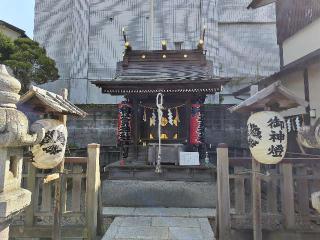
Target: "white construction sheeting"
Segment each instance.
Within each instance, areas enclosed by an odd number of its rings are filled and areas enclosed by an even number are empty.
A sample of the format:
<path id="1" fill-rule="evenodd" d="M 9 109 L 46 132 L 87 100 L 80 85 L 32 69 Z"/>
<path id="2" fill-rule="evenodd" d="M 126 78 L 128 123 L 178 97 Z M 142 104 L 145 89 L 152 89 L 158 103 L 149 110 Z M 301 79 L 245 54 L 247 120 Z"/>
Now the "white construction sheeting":
<path id="1" fill-rule="evenodd" d="M 269 75 L 278 70 L 278 48 L 276 43 L 274 6 L 270 6 L 256 10 L 246 10 L 251 0 L 164 0 L 158 1 L 152 0 L 35 0 L 35 23 L 34 36 L 35 40 L 45 47 L 49 55 L 56 61 L 60 77 L 58 81 L 44 85 L 50 91 L 59 92 L 62 85 L 68 87 L 71 101 L 78 104 L 96 103 L 98 104 L 119 102 L 119 98 L 102 94 L 98 88 L 89 82 L 93 80 L 109 80 L 114 77 L 117 61 L 121 61 L 124 45 L 121 28 L 125 27 L 130 43 L 134 49 L 160 49 L 163 38 L 168 41 L 168 49 L 174 49 L 174 42 L 183 42 L 182 48 L 188 49 L 195 48 L 200 36 L 201 29 L 206 26 L 205 48 L 207 52 L 208 60 L 213 61 L 213 71 L 215 75 L 220 75 L 220 69 L 223 76 L 242 77 L 261 75 Z"/>

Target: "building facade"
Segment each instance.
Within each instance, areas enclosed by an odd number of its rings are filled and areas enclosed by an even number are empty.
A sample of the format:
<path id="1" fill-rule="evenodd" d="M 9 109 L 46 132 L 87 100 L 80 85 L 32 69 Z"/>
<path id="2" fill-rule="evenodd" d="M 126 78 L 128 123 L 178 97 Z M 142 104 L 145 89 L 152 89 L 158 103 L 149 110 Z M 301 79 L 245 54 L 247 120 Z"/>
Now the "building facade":
<path id="1" fill-rule="evenodd" d="M 318 93 L 320 88 L 319 77 L 320 79 L 320 37 L 319 33 L 320 29 L 320 2 L 316 0 L 306 0 L 302 2 L 298 0 L 281 0 L 283 1 L 269 0 L 269 4 L 272 2 L 276 4 L 276 13 L 277 19 L 276 23 L 277 29 L 277 42 L 280 47 L 280 71 L 264 79 L 260 82 L 260 86 L 263 87 L 275 81 L 280 80 L 285 86 L 291 90 L 298 96 L 305 99 L 311 104 L 307 109 L 301 108 L 296 109 L 288 113 L 288 115 L 296 115 L 305 114 L 305 125 L 315 123 L 320 114 L 320 108 L 319 104 L 320 98 Z M 258 8 L 263 1 L 259 0 L 254 0 L 251 5 Z M 266 7 L 262 7 L 259 10 Z"/>
<path id="2" fill-rule="evenodd" d="M 15 26 L 10 24 L 10 23 L 0 20 L 0 32 L 2 33 L 11 39 L 14 40 L 21 37 L 27 37 L 27 34 L 26 36 L 25 31 Z"/>
<path id="3" fill-rule="evenodd" d="M 35 0 L 35 20 L 34 39 L 44 46 L 49 54 L 56 62 L 59 69 L 60 79 L 45 86 L 49 90 L 56 92 L 65 87 L 70 90 L 70 97 L 73 102 L 79 104 L 110 104 L 119 102 L 119 97 L 103 96 L 97 87 L 91 84 L 91 81 L 112 79 L 115 74 L 116 64 L 122 57 L 124 47 L 122 28 L 126 30 L 129 41 L 134 49 L 145 49 L 152 50 L 161 48 L 161 40 L 167 40 L 169 49 L 190 49 L 195 48 L 200 37 L 202 29 L 206 27 L 205 46 L 208 58 L 213 62 L 213 74 L 232 77 L 238 80 L 235 85 L 240 84 L 244 81 L 251 81 L 257 77 L 270 75 L 278 69 L 279 56 L 276 41 L 275 12 L 274 5 L 255 11 L 247 11 L 246 8 L 250 0 L 199 0 L 195 1 L 185 0 L 150 0 L 146 1 L 138 0 Z"/>

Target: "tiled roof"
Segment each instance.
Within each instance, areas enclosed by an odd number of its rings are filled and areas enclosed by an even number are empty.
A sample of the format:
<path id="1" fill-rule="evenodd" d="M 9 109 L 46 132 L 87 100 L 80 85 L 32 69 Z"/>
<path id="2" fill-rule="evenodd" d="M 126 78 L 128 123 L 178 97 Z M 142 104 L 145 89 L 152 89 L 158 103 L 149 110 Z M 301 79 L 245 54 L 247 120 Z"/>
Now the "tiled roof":
<path id="1" fill-rule="evenodd" d="M 200 50 L 158 51 L 144 51 L 136 50 L 127 54 L 122 62 L 118 62 L 116 76 L 112 81 L 133 81 L 168 82 L 204 80 L 209 80 L 213 78 L 213 62 L 206 60 L 205 55 Z"/>
<path id="2" fill-rule="evenodd" d="M 57 113 L 67 115 L 74 115 L 84 117 L 88 114 L 87 113 L 77 107 L 69 101 L 65 99 L 62 98 L 62 96 L 56 94 L 34 86 L 32 86 L 28 92 L 24 95 L 21 98 L 17 105 L 20 106 L 31 104 L 34 104 L 35 106 L 39 106 L 46 110 L 46 112 Z"/>
<path id="3" fill-rule="evenodd" d="M 278 81 L 263 89 L 239 104 L 228 109 L 231 112 L 250 112 L 260 110 L 264 110 L 264 108 L 276 104 L 279 110 L 285 110 L 301 106 L 306 107 L 310 104 L 306 101 L 298 97 L 292 92 L 286 88 Z"/>

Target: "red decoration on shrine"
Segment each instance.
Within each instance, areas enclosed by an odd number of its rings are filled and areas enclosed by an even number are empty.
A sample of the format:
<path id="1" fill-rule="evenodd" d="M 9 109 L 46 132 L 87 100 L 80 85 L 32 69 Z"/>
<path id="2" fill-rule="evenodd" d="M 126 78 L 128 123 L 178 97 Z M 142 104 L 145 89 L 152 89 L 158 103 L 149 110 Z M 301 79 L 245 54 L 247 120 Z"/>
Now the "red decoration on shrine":
<path id="1" fill-rule="evenodd" d="M 124 101 L 119 104 L 118 105 L 118 129 L 117 134 L 118 142 L 129 142 L 131 139 L 131 130 L 132 110 L 132 105 L 126 101 Z"/>
<path id="2" fill-rule="evenodd" d="M 204 115 L 201 110 L 201 104 L 192 104 L 191 107 L 190 127 L 190 144 L 197 145 L 204 143 Z"/>

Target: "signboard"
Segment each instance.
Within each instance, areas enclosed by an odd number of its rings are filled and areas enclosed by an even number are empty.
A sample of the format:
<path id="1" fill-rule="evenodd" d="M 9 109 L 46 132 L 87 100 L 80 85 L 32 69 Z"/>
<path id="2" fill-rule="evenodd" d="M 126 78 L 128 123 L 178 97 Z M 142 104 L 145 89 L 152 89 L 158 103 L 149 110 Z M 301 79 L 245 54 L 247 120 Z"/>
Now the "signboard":
<path id="1" fill-rule="evenodd" d="M 184 166 L 192 166 L 192 165 L 196 166 L 200 165 L 199 158 L 199 153 L 197 152 L 180 152 L 179 155 L 180 153 L 179 161 L 179 165 Z"/>
<path id="2" fill-rule="evenodd" d="M 287 128 L 285 122 L 285 120 L 279 113 L 270 111 L 263 111 L 251 115 L 247 122 L 248 134 L 248 142 L 251 153 L 255 160 L 261 163 L 266 164 L 276 164 L 280 162 L 284 157 L 287 149 Z"/>

